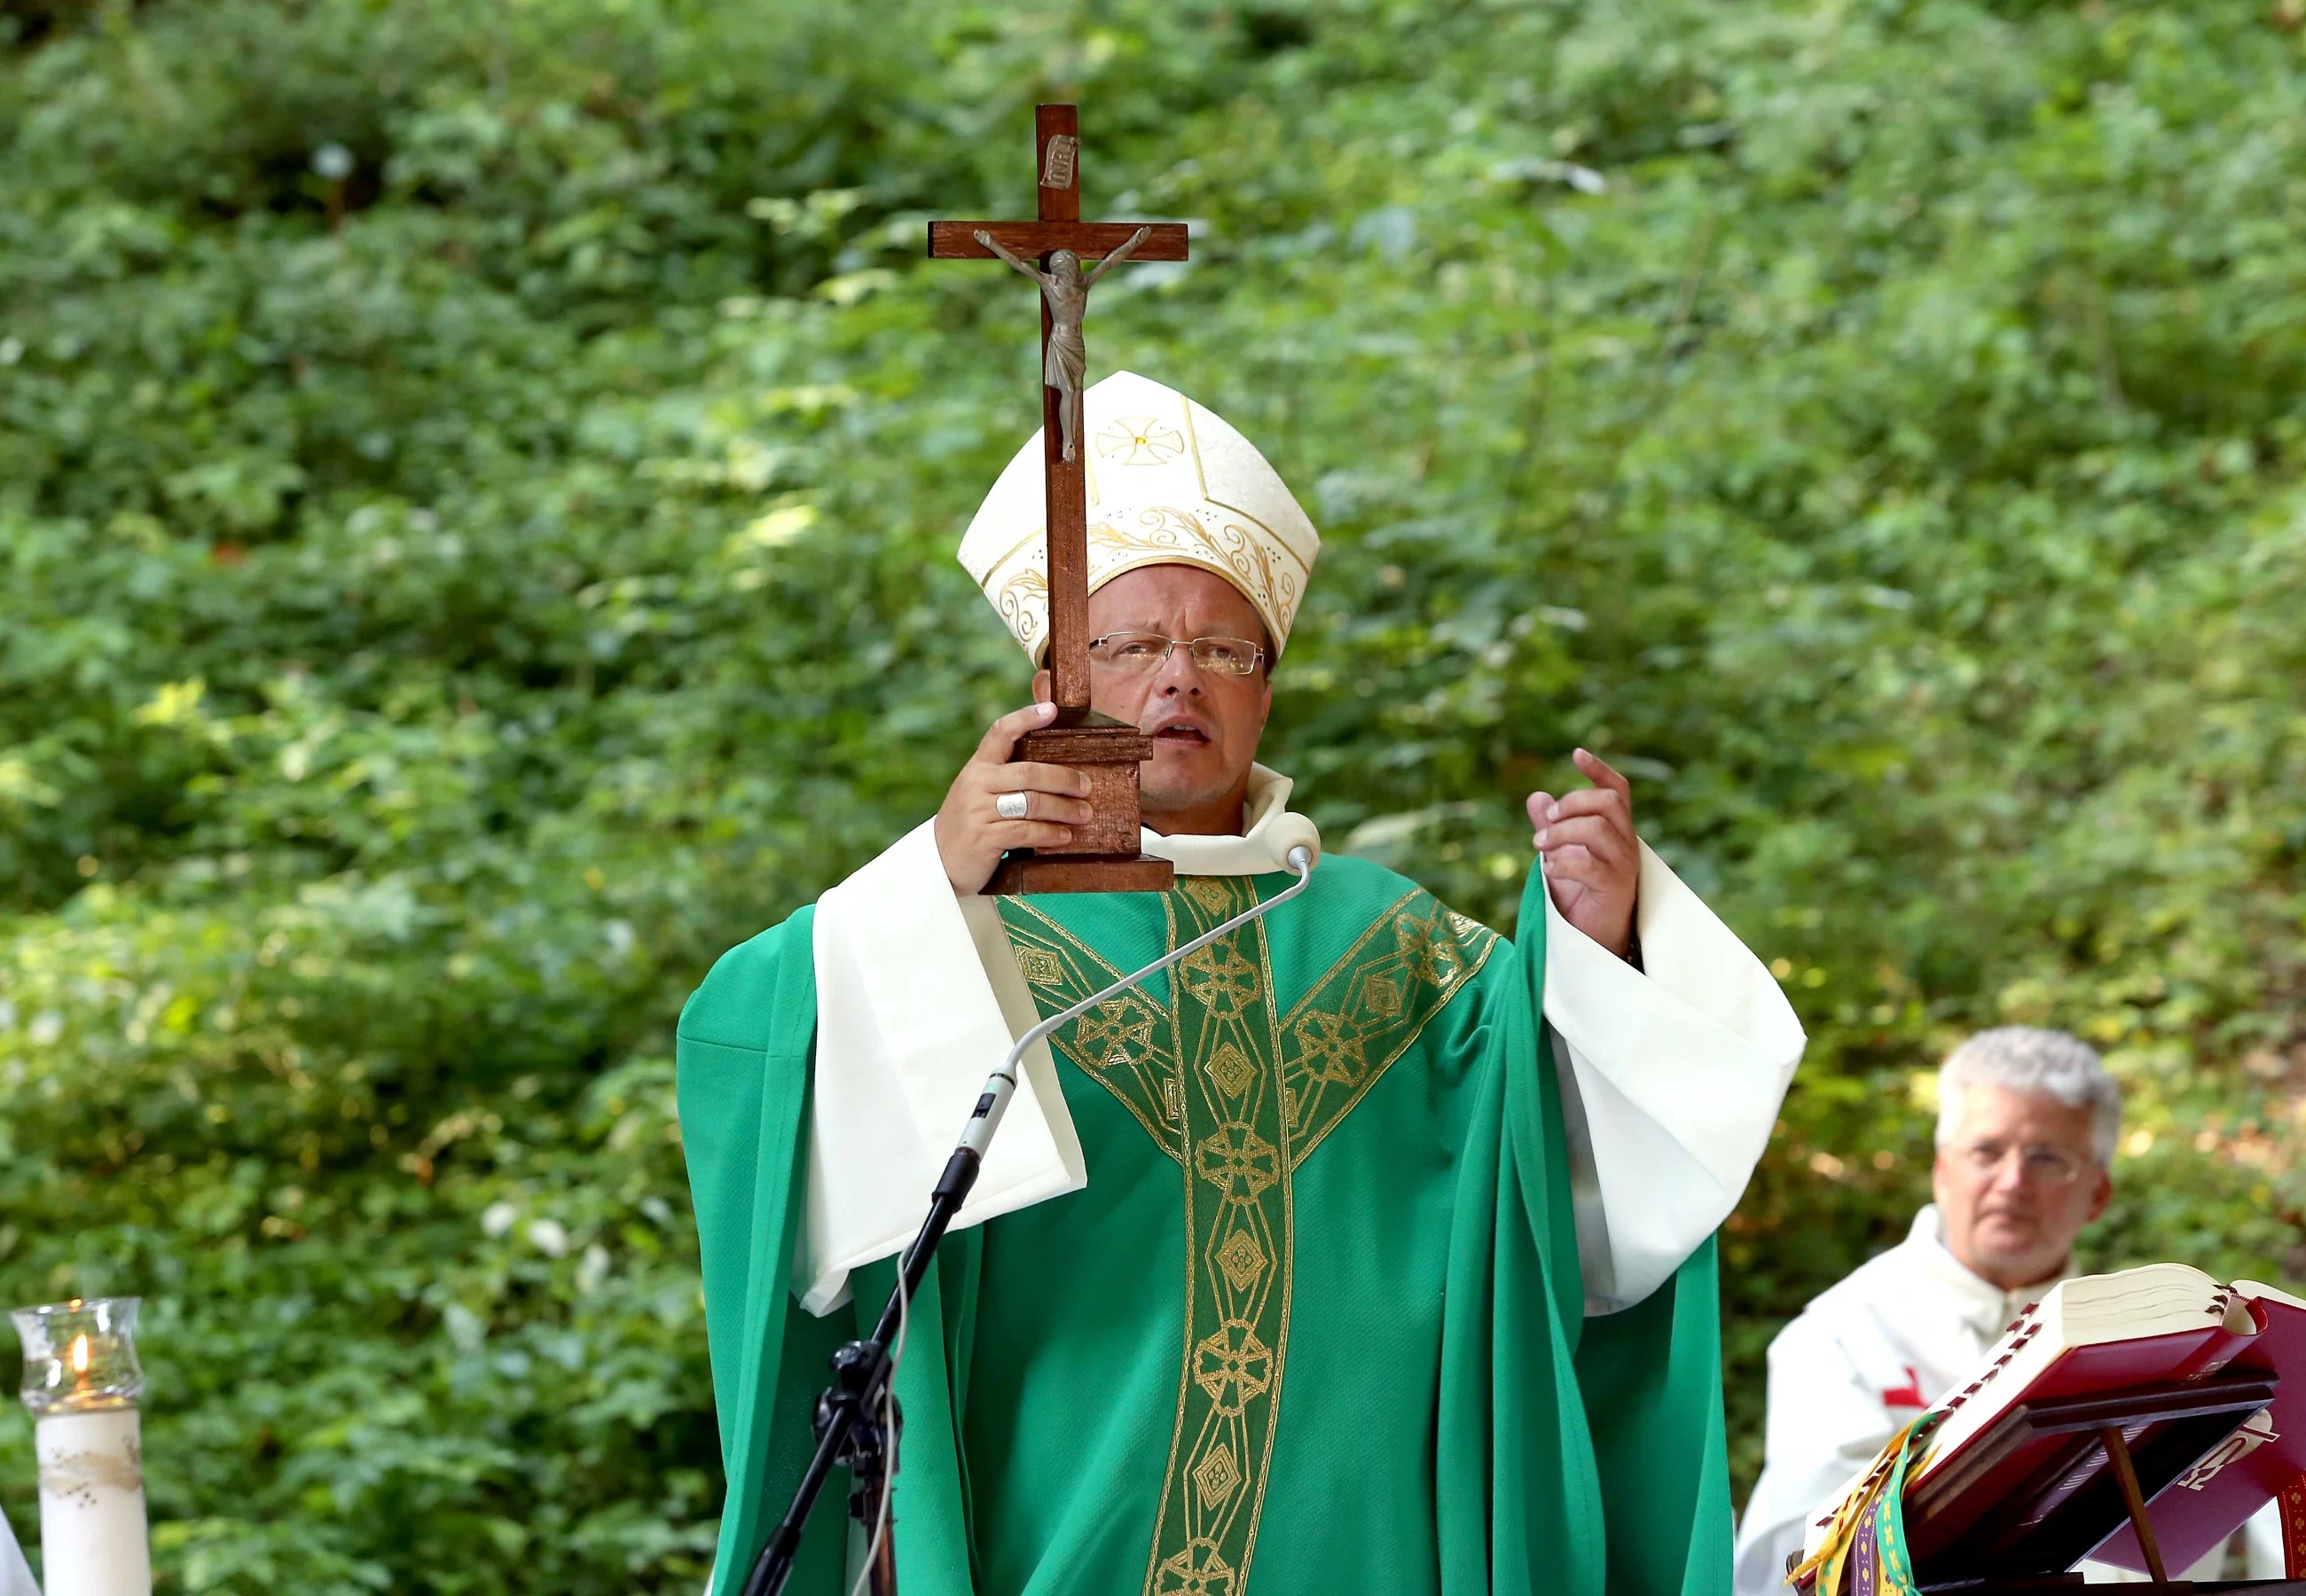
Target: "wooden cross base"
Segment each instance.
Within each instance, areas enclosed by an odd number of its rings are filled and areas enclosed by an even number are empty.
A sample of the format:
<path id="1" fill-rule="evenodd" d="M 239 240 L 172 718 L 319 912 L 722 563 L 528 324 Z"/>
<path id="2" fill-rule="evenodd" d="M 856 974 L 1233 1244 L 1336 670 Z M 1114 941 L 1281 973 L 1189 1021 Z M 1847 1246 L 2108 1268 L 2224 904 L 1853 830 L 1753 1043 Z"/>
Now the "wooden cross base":
<path id="1" fill-rule="evenodd" d="M 1132 726 L 1092 713 L 1079 725 L 1050 727 L 1025 734 L 1017 746 L 1013 760 L 1061 764 L 1081 770 L 1089 779 L 1093 820 L 1077 829 L 1074 843 L 1063 848 L 1010 851 L 982 891 L 990 896 L 1046 892 L 1166 891 L 1174 883 L 1172 862 L 1140 852 L 1140 764 L 1152 755 L 1153 740 Z"/>

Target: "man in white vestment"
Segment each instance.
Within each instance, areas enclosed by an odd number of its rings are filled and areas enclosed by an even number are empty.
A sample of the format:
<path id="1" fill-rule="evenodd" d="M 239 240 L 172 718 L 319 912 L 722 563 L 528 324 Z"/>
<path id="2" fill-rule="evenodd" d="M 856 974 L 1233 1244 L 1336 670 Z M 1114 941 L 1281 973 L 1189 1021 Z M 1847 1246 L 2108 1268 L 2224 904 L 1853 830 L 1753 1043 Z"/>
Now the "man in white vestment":
<path id="1" fill-rule="evenodd" d="M 1768 970 L 1635 834 L 1629 784 L 1599 758 L 1579 749 L 1575 763 L 1593 786 L 1571 794 L 1532 794 L 1527 807 L 1549 883 L 1543 1014 L 1556 1037 L 1587 1313 L 1610 1313 L 1645 1299 L 1730 1215 L 1766 1143 L 1806 1038 Z M 1006 849 L 1056 842 L 1080 816 L 1085 784 L 1065 767 L 1006 763 L 1017 737 L 1049 718 L 1043 703 L 999 720 L 956 779 L 941 812 L 821 899 L 813 934 L 821 1017 L 809 1135 L 807 1211 L 793 1281 L 805 1306 L 821 1314 L 847 1298 L 850 1270 L 896 1252 L 910 1240 L 984 1071 L 1036 1018 L 992 901 L 978 893 Z M 1121 371 L 1085 394 L 1091 637 L 1110 650 L 1154 634 L 1168 647 L 1123 707 L 1157 745 L 1142 772 L 1143 850 L 1174 860 L 1180 877 L 1282 871 L 1289 847 L 1319 837 L 1289 807 L 1290 779 L 1253 763 L 1271 700 L 1270 662 L 1284 651 L 1320 540 L 1276 472 L 1238 431 L 1159 382 Z M 1037 664 L 1047 642 L 1041 441 L 1037 434 L 1014 457 L 969 528 L 960 559 Z M 1028 1053 L 1019 1091 L 959 1224 L 969 1225 L 1085 1186 L 1086 1172 L 1046 1043 Z M 1262 650 L 1258 670 L 1239 677 L 1211 653 L 1228 636 Z M 1001 808 L 1021 790 L 1027 814 L 1012 820 Z"/>
<path id="2" fill-rule="evenodd" d="M 1800 1551 L 1806 1531 L 1899 1430 L 1975 1371 L 1987 1352 L 2026 1306 L 2072 1273 L 2075 1237 L 2103 1212 L 2113 1191 L 2108 1169 L 2121 1130 L 2121 1091 L 2091 1047 L 2063 1032 L 2011 1026 L 1978 1033 L 1956 1048 L 1941 1071 L 1932 1202 L 1917 1213 L 1907 1238 L 1815 1299 L 1770 1344 L 1764 1467 L 1738 1527 L 1735 1589 L 1739 1596 L 1784 1592 L 1789 1555 Z M 2120 1583 L 2144 1576 L 2085 1564 L 2092 1582 Z M 2256 1569 L 2265 1558 L 2253 1524 L 2251 1562 Z"/>

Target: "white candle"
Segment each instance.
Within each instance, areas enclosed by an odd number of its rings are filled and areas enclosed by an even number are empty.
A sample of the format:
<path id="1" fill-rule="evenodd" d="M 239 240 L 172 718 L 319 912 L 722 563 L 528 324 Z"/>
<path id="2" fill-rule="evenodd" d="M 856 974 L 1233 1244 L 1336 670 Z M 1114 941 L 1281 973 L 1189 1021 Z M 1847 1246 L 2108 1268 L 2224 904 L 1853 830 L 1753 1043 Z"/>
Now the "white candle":
<path id="1" fill-rule="evenodd" d="M 47 1596 L 150 1596 L 152 1585 L 147 1531 L 139 1415 L 135 1404 L 145 1386 L 133 1343 L 138 1298 L 83 1299 L 15 1310 L 11 1314 L 25 1353 L 21 1397 L 34 1416 Z"/>
<path id="2" fill-rule="evenodd" d="M 36 1438 L 46 1596 L 149 1596 L 152 1586 L 147 1535 L 139 1416 L 132 1405 L 115 1408 L 47 1413 L 37 1419 Z"/>

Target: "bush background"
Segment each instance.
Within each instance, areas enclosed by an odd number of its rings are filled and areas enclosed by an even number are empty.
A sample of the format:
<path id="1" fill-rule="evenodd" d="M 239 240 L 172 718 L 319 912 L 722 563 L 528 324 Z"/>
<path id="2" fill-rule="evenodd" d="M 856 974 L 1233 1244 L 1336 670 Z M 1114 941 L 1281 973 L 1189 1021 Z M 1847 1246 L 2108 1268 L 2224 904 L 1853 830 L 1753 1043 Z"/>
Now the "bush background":
<path id="1" fill-rule="evenodd" d="M 1337 4 L 352 0 L 4 1 L 0 41 L 0 1289 L 12 1303 L 118 1290 L 146 1296 L 151 1509 L 165 1592 L 692 1592 L 707 1564 L 720 1490 L 669 1054 L 677 1005 L 718 952 L 809 899 L 928 810 L 984 721 L 1021 697 L 1022 672 L 950 554 L 977 498 L 1033 421 L 1029 295 L 998 269 L 920 262 L 921 220 L 1026 206 L 1030 104 L 1079 98 L 1094 212 L 1194 218 L 1193 263 L 1124 270 L 1100 289 L 1093 355 L 1191 390 L 1266 448 L 1328 540 L 1280 687 L 1270 747 L 1330 838 L 1402 864 L 1469 913 L 1503 917 L 1528 855 L 1516 801 L 1590 744 L 1635 776 L 1643 830 L 1781 974 L 1814 1037 L 1781 1134 L 1726 1239 L 1732 1430 L 1741 1488 L 1757 1464 L 1760 1349 L 1808 1294 L 1900 1233 L 1926 1185 L 1929 1066 L 1967 1028 L 2005 1020 L 2071 1026 L 2103 1046 L 2132 1095 L 2117 1199 L 2092 1254 L 2296 1277 L 2306 979 L 2306 69 L 2300 4 L 1357 0 Z M 0 1506 L 36 1540 L 28 1422 L 0 1411 Z"/>

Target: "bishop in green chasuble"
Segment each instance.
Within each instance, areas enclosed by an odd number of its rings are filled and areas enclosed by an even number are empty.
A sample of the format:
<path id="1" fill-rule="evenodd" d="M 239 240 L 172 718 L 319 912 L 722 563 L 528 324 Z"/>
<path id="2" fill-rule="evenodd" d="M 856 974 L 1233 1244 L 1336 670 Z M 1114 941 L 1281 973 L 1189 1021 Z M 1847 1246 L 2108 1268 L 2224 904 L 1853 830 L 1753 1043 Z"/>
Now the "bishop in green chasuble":
<path id="1" fill-rule="evenodd" d="M 1513 943 L 1371 862 L 1326 858 L 1302 896 L 1067 1025 L 1035 1053 L 969 1204 L 912 1305 L 896 1387 L 905 1417 L 893 1532 L 907 1596 L 1299 1592 L 1728 1592 L 1731 1558 L 1712 1229 L 1737 1201 L 1802 1044 L 1776 983 L 1631 832 L 1629 810 L 1616 855 L 1627 899 L 1624 949 L 1604 948 L 1560 909 L 1582 867 L 1555 850 L 1531 874 Z M 809 1416 L 833 1346 L 867 1330 L 985 1072 L 1023 1029 L 1291 884 L 1281 857 L 1311 828 L 1287 808 L 1288 781 L 1249 762 L 1229 721 L 1225 653 L 1171 647 L 1140 724 L 1175 729 L 1179 769 L 1235 749 L 1230 826 L 1145 833 L 1181 872 L 1173 892 L 986 900 L 968 881 L 999 826 L 968 830 L 983 781 L 1024 767 L 971 762 L 942 813 L 820 900 L 724 956 L 686 1008 L 679 1029 L 679 1105 L 702 1242 L 713 1375 L 729 1484 L 713 1592 L 737 1590 L 813 1448 Z M 1088 394 L 1094 586 L 1149 566 L 1192 568 L 1171 630 L 1188 639 L 1236 592 L 1252 606 L 1233 628 L 1283 644 L 1314 540 L 1269 466 L 1225 423 L 1172 391 L 1123 373 Z M 829 1596 L 854 1568 L 849 1523 L 829 1499 L 814 1517 L 791 1589 Z M 1110 461 L 1157 456 L 1173 439 L 1193 480 L 1137 485 Z M 1010 557 L 975 562 L 962 555 L 1034 653 L 1030 607 L 1004 602 Z M 1197 512 L 1211 506 L 1272 542 L 1247 559 Z"/>

